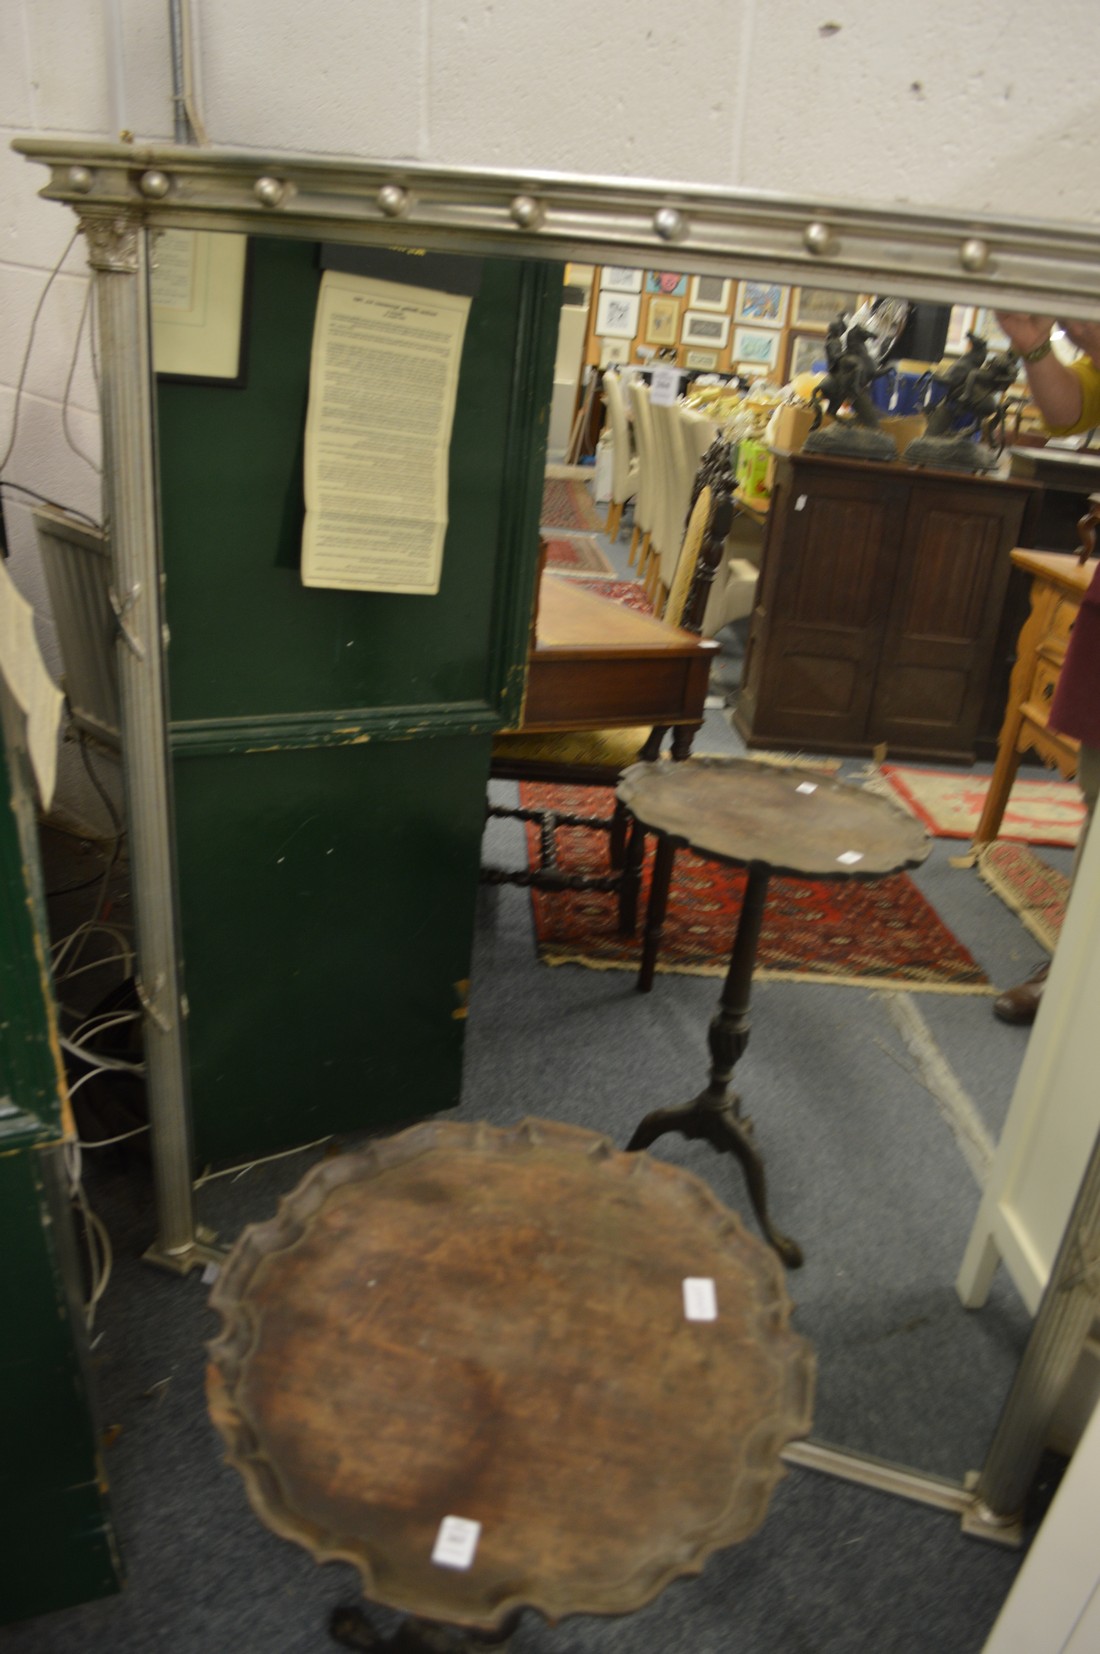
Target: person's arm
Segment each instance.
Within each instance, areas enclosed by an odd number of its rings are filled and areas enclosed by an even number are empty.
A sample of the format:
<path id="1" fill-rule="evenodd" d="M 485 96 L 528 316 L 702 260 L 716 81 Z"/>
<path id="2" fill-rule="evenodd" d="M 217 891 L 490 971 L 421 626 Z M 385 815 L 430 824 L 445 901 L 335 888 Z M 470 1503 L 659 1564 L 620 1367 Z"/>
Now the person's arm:
<path id="1" fill-rule="evenodd" d="M 1054 318 L 1016 313 L 996 312 L 997 320 L 1023 361 L 1031 393 L 1047 425 L 1053 428 L 1064 429 L 1073 427 L 1082 416 L 1083 394 L 1080 379 L 1053 353 L 1050 336 Z"/>

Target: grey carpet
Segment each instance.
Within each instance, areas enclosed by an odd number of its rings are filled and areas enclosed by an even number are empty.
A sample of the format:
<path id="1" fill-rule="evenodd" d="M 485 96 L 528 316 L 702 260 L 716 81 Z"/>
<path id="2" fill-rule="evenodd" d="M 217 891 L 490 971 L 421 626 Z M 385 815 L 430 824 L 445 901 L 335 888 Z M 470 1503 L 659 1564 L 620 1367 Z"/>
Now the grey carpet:
<path id="1" fill-rule="evenodd" d="M 988 998 L 765 982 L 754 993 L 753 1032 L 737 1078 L 767 1161 L 774 1218 L 806 1248 L 806 1266 L 789 1277 L 798 1326 L 816 1345 L 820 1365 L 817 1437 L 958 1479 L 980 1463 L 1029 1323 L 1003 1271 L 987 1308 L 968 1315 L 952 1286 L 979 1197 L 978 1182 L 906 1031 L 923 1030 L 982 1129 L 996 1137 L 1026 1044 L 1026 1033 L 994 1023 Z M 133 1156 L 96 1159 L 90 1174 L 93 1200 L 115 1239 L 116 1270 L 100 1312 L 94 1374 L 104 1426 L 118 1426 L 105 1458 L 129 1584 L 122 1596 L 0 1631 L 0 1644 L 18 1654 L 296 1654 L 325 1649 L 328 1610 L 358 1596 L 356 1576 L 344 1566 L 317 1567 L 303 1551 L 267 1533 L 251 1512 L 238 1474 L 225 1466 L 203 1402 L 203 1345 L 216 1328 L 201 1280 L 168 1277 L 139 1262 L 153 1225 L 149 1170 Z M 622 1620 L 575 1619 L 552 1629 L 528 1615 L 512 1646 L 517 1654 L 725 1654 L 978 1653 L 1019 1564 L 1020 1554 L 964 1539 L 954 1518 L 801 1470 L 781 1484 L 762 1530 L 746 1544 L 713 1557 L 699 1579 L 677 1582 L 642 1612 Z M 479 897 L 462 1116 L 506 1123 L 530 1113 L 598 1128 L 622 1144 L 648 1108 L 694 1095 L 706 1074 L 705 1030 L 720 986 L 716 980 L 661 975 L 651 996 L 636 995 L 630 974 L 537 965 L 527 892 L 483 887 Z M 938 844 L 917 881 L 996 983 L 1012 982 L 1034 963 L 1035 944 L 972 872 L 948 865 L 959 846 Z M 317 1155 L 317 1150 L 208 1182 L 199 1193 L 200 1216 L 229 1242 L 246 1222 L 265 1218 Z M 653 1151 L 699 1175 L 754 1226 L 738 1166 L 701 1145 L 666 1137 Z M 490 860 L 522 857 L 522 838 L 514 824 L 493 823 L 486 839 Z M 725 718 L 710 712 L 698 749 L 739 751 Z"/>

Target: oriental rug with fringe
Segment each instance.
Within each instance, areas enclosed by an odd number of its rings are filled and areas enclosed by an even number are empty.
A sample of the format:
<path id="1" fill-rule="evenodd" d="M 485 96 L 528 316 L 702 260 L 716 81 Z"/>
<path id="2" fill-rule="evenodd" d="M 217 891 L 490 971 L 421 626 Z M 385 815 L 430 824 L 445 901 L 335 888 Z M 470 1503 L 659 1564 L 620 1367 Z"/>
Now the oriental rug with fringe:
<path id="1" fill-rule="evenodd" d="M 989 979 L 905 873 L 874 880 L 809 881 L 777 876 L 771 880 L 757 958 L 757 977 L 924 991 L 989 993 Z M 658 971 L 711 976 L 724 976 L 746 878 L 744 872 L 680 850 L 676 856 Z M 574 964 L 596 969 L 637 970 L 641 937 L 621 938 L 617 928 L 617 895 L 593 892 L 531 890 L 538 956 L 545 965 Z M 614 800 L 610 789 L 521 784 L 521 803 L 583 815 L 609 815 Z M 558 862 L 563 871 L 606 872 L 608 835 L 593 829 L 565 827 L 558 830 Z M 640 914 L 644 918 L 652 867 L 653 841 L 649 840 L 644 870 Z M 538 859 L 538 828 L 527 824 L 528 854 L 533 866 Z"/>

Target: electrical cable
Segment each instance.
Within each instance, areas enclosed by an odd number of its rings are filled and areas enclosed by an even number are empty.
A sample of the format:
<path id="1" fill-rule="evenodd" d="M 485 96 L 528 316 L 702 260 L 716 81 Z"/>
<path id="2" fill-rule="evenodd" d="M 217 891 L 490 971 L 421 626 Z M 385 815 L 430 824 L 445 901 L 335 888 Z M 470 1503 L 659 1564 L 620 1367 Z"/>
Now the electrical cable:
<path id="1" fill-rule="evenodd" d="M 66 1037 L 59 1035 L 59 1043 L 64 1051 L 90 1065 L 93 1071 L 114 1071 L 141 1074 L 145 1072 L 145 1063 L 135 1063 L 115 1058 L 110 1058 L 90 1052 Z M 81 1076 L 80 1084 L 89 1076 Z"/>
<path id="2" fill-rule="evenodd" d="M 51 271 L 40 294 L 32 319 L 22 362 L 16 385 L 11 432 L 7 448 L 0 460 L 0 473 L 11 458 L 17 438 L 21 401 L 39 319 L 47 296 L 52 285 L 79 236 L 80 231 L 77 227 Z"/>
<path id="3" fill-rule="evenodd" d="M 101 921 L 85 921 L 74 929 L 69 935 L 53 945 L 51 963 L 55 983 L 67 981 L 71 975 L 80 974 L 74 970 L 59 973 L 59 968 L 68 950 L 80 936 L 86 932 L 97 930 L 113 937 L 125 951 L 128 957 L 133 958 L 133 951 L 127 938 L 118 926 Z M 93 968 L 91 963 L 82 969 Z"/>
<path id="4" fill-rule="evenodd" d="M 0 478 L 0 489 L 12 490 L 18 493 L 27 495 L 41 503 L 79 519 L 95 530 L 102 531 L 103 524 L 91 515 L 73 507 L 64 505 L 37 490 L 4 478 Z"/>
<path id="5" fill-rule="evenodd" d="M 211 1181 L 234 1174 L 243 1175 L 261 1165 L 295 1155 L 323 1145 L 333 1140 L 331 1134 L 309 1143 L 215 1171 L 207 1171 L 193 1182 L 192 1188 L 196 1190 Z"/>
<path id="6" fill-rule="evenodd" d="M 95 773 L 88 755 L 88 742 L 81 731 L 78 740 L 78 746 L 83 764 L 88 777 L 108 814 L 115 832 L 115 838 L 108 864 L 103 876 L 100 891 L 89 926 L 94 926 L 99 922 L 106 903 L 110 881 L 114 873 L 121 849 L 124 833 L 122 821 L 108 793 Z M 70 968 L 75 967 L 86 944 L 90 929 L 85 929 L 84 934 L 70 961 Z"/>
<path id="7" fill-rule="evenodd" d="M 119 1135 L 104 1139 L 90 1140 L 80 1139 L 81 1150 L 96 1149 L 121 1143 L 148 1132 L 151 1128 L 147 1123 Z"/>
<path id="8" fill-rule="evenodd" d="M 102 467 L 83 452 L 71 434 L 69 427 L 69 401 L 85 325 L 88 316 L 92 290 L 90 281 L 87 285 L 62 402 L 62 430 L 68 445 L 75 455 L 93 470 L 97 476 L 102 476 Z"/>

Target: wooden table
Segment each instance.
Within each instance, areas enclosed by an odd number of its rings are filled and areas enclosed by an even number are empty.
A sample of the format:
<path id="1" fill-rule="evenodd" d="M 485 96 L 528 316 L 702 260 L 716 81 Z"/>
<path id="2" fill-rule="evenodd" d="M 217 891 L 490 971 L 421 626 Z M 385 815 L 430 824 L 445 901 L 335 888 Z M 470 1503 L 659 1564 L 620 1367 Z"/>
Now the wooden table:
<path id="1" fill-rule="evenodd" d="M 736 1093 L 728 1092 L 733 1071 L 749 1042 L 751 984 L 769 879 L 774 872 L 818 879 L 877 878 L 925 860 L 932 842 L 917 821 L 893 802 L 858 787 L 785 765 L 765 764 L 749 759 L 699 759 L 676 765 L 632 765 L 622 776 L 617 794 L 637 823 L 658 835 L 639 986 L 649 989 L 665 916 L 674 854 L 681 845 L 711 859 L 748 868 L 748 877 L 718 1010 L 708 1029 L 711 1069 L 708 1087 L 688 1103 L 650 1112 L 635 1132 L 627 1148 L 644 1149 L 669 1131 L 709 1141 L 715 1149 L 732 1151 L 744 1170 L 753 1207 L 763 1232 L 789 1267 L 802 1263 L 801 1249 L 771 1223 L 768 1213 L 764 1167 Z"/>
<path id="2" fill-rule="evenodd" d="M 315 1167 L 270 1221 L 244 1231 L 210 1294 L 224 1327 L 210 1348 L 209 1409 L 262 1521 L 321 1560 L 338 1558 L 359 1568 L 368 1599 L 432 1623 L 506 1635 L 527 1605 L 554 1620 L 571 1613 L 626 1613 L 644 1605 L 677 1575 L 697 1572 L 712 1550 L 744 1539 L 763 1522 L 786 1442 L 809 1431 L 815 1358 L 789 1326 L 791 1307 L 777 1260 L 696 1177 L 645 1156 L 622 1155 L 608 1139 L 573 1126 L 530 1120 L 509 1129 L 434 1120 Z M 358 1610 L 342 1610 L 332 1629 L 352 1646 L 368 1647 Z M 411 1645 L 407 1626 L 390 1647 Z"/>
<path id="3" fill-rule="evenodd" d="M 1041 552 L 1018 548 L 1011 553 L 1012 563 L 1031 576 L 1031 609 L 1019 636 L 1016 660 L 1010 680 L 1005 715 L 998 741 L 998 755 L 973 843 L 980 846 L 996 839 L 1022 754 L 1032 751 L 1067 780 L 1076 775 L 1079 741 L 1048 728 L 1047 716 L 1065 656 L 1068 639 L 1082 598 L 1090 584 L 1098 564 L 1095 558 L 1083 563 L 1072 553 Z"/>
<path id="4" fill-rule="evenodd" d="M 710 667 L 718 646 L 714 640 L 700 637 L 588 590 L 584 582 L 544 570 L 540 583 L 533 644 L 529 654 L 525 703 L 519 728 L 523 733 L 640 725 L 698 726 L 702 720 Z"/>

